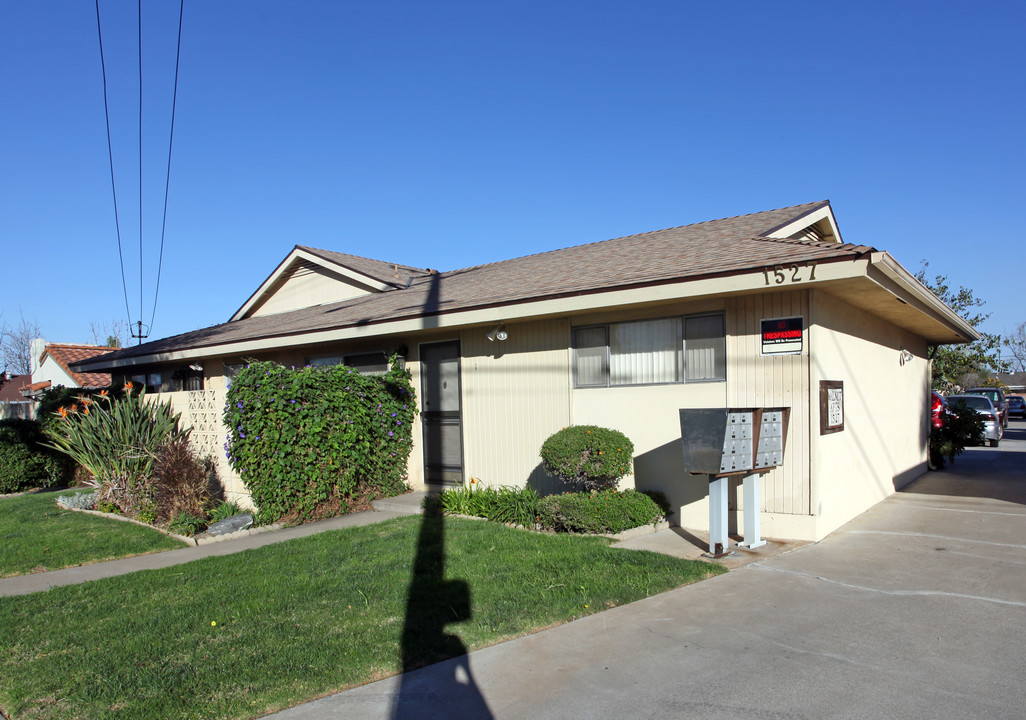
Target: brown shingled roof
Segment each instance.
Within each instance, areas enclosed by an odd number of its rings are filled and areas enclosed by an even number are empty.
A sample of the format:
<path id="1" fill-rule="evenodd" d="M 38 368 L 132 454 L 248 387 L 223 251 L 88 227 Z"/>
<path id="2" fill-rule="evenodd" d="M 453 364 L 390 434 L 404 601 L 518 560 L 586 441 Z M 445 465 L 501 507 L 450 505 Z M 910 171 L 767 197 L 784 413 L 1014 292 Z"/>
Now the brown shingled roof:
<path id="1" fill-rule="evenodd" d="M 48 343 L 39 359 L 40 364 L 48 354 L 62 368 L 68 373 L 80 388 L 87 388 L 108 387 L 111 383 L 111 376 L 107 373 L 81 373 L 71 370 L 71 364 L 112 352 L 116 349 L 104 346 L 52 343 Z"/>
<path id="2" fill-rule="evenodd" d="M 778 240 L 761 236 L 830 204 L 821 202 L 667 229 L 551 251 L 458 270 L 415 277 L 409 287 L 276 314 L 246 318 L 121 350 L 112 355 L 110 360 L 274 337 L 286 336 L 526 302 L 733 274 L 776 264 L 853 259 L 873 250 L 866 246 L 805 240 Z"/>
<path id="3" fill-rule="evenodd" d="M 410 278 L 422 277 L 430 274 L 430 270 L 394 263 L 380 261 L 349 254 L 298 245 L 295 247 L 379 281 L 400 288 L 406 286 Z"/>

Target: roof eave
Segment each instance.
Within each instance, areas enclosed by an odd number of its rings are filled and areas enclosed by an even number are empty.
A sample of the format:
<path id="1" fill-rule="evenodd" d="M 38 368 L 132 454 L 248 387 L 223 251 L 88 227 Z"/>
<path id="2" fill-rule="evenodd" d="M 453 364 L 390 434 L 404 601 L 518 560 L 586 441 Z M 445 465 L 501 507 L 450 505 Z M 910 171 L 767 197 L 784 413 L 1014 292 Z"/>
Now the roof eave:
<path id="1" fill-rule="evenodd" d="M 949 337 L 927 337 L 934 344 L 958 344 L 974 342 L 982 338 L 980 333 L 922 284 L 888 253 L 883 251 L 877 251 L 872 254 L 870 264 L 881 276 L 877 281 L 886 286 L 902 302 L 913 306 L 949 329 L 951 333 Z"/>
<path id="2" fill-rule="evenodd" d="M 108 372 L 118 369 L 154 363 L 180 361 L 196 358 L 244 353 L 437 329 L 463 327 L 500 321 L 511 322 L 543 317 L 582 313 L 624 306 L 664 303 L 686 298 L 735 295 L 775 289 L 767 287 L 766 269 L 762 265 L 741 270 L 705 274 L 701 276 L 681 278 L 547 296 L 488 303 L 425 315 L 415 315 L 297 333 L 284 333 L 243 340 L 120 358 L 112 362 L 76 365 L 79 372 Z M 817 259 L 817 280 L 802 284 L 809 287 L 865 275 L 868 261 L 865 255 L 844 254 L 835 257 Z"/>

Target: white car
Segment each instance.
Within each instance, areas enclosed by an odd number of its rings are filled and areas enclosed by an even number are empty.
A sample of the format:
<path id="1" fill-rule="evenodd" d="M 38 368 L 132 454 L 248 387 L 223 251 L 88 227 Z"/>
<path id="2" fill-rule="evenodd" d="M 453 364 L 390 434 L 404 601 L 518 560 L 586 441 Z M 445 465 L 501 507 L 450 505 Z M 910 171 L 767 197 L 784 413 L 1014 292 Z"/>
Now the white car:
<path id="1" fill-rule="evenodd" d="M 958 410 L 957 405 L 963 403 L 981 415 L 984 423 L 984 438 L 991 447 L 997 447 L 1003 436 L 1003 428 L 998 411 L 988 397 L 981 395 L 952 395 L 947 397 L 949 411 L 957 414 Z"/>

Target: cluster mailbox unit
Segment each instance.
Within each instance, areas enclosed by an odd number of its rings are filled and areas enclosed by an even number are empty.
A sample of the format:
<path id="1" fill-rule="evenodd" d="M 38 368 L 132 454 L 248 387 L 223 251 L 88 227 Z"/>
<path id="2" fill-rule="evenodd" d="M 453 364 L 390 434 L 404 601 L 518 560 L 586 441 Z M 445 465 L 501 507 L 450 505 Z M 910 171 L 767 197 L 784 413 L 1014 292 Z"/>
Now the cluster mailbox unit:
<path id="1" fill-rule="evenodd" d="M 729 477 L 743 475 L 744 537 L 741 546 L 751 548 L 766 544 L 761 538 L 759 475 L 781 465 L 783 461 L 790 407 L 769 408 L 708 408 L 679 410 L 685 470 L 691 474 L 709 476 L 710 530 L 709 551 L 712 556 L 722 556 L 728 544 L 727 496 Z"/>

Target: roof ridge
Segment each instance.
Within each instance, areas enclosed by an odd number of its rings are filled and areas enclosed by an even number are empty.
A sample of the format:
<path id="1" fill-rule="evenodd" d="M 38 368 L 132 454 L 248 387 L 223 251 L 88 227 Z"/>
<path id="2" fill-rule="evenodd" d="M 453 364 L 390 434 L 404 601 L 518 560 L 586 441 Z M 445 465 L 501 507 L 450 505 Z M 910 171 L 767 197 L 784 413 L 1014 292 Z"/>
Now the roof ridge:
<path id="1" fill-rule="evenodd" d="M 584 248 L 610 242 L 633 239 L 664 232 L 700 226 L 708 224 L 728 221 L 788 210 L 808 207 L 807 212 L 829 204 L 829 199 L 751 213 L 747 213 L 663 228 L 574 245 L 567 246 L 525 255 L 441 272 L 440 275 L 448 275 L 454 273 L 462 273 L 511 261 L 546 255 L 571 249 Z"/>
<path id="2" fill-rule="evenodd" d="M 300 245 L 295 246 L 300 249 L 317 253 L 331 253 L 337 255 L 342 255 L 357 259 L 389 266 L 394 266 L 405 269 L 414 270 L 427 274 L 429 269 L 415 266 L 372 258 L 351 253 Z"/>
<path id="3" fill-rule="evenodd" d="M 750 239 L 760 241 L 803 246 L 808 247 L 820 247 L 832 249 L 850 249 L 855 250 L 861 248 L 872 250 L 872 246 L 860 245 L 849 243 L 842 243 L 804 238 L 777 238 L 766 236 L 751 236 Z"/>
<path id="4" fill-rule="evenodd" d="M 109 350 L 120 349 L 104 345 L 98 345 L 74 343 L 66 343 L 48 342 L 45 346 L 46 348 L 55 347 L 89 349 L 100 349 Z"/>

